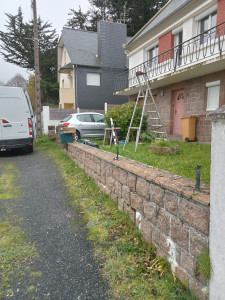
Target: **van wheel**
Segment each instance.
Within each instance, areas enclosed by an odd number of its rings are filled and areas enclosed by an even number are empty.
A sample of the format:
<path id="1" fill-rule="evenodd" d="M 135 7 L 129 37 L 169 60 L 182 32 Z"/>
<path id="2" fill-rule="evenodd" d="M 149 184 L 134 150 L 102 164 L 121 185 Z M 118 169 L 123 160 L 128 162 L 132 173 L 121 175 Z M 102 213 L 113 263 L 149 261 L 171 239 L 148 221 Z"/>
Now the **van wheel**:
<path id="1" fill-rule="evenodd" d="M 28 146 L 27 149 L 27 153 L 33 153 L 33 144 L 32 146 Z"/>

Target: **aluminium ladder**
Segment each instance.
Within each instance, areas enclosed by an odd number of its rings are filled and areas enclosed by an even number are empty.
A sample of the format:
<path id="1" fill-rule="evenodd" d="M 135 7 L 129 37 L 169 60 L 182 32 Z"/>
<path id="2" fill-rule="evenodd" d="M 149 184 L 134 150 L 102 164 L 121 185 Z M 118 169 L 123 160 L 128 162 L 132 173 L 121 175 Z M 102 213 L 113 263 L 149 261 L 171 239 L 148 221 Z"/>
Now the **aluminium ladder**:
<path id="1" fill-rule="evenodd" d="M 129 127 L 123 149 L 124 149 L 126 144 L 129 142 L 130 130 L 137 130 L 136 140 L 135 147 L 135 153 L 136 151 L 138 146 L 139 138 L 140 140 L 141 129 L 143 121 L 143 118 L 145 114 L 146 107 L 149 107 L 149 110 L 147 112 L 150 130 L 152 132 L 155 134 L 155 139 L 169 140 L 168 139 L 168 138 L 165 127 L 163 121 L 160 116 L 158 109 L 151 91 L 151 89 L 147 74 L 148 73 L 144 72 L 138 71 L 140 72 L 136 72 L 136 74 L 140 88 L 139 89 L 137 100 L 134 109 Z M 143 107 L 139 127 L 132 127 L 138 103 L 140 99 L 144 99 Z M 146 85 L 146 90 L 144 90 L 142 85 L 141 83 L 140 76 L 143 76 L 144 81 Z"/>

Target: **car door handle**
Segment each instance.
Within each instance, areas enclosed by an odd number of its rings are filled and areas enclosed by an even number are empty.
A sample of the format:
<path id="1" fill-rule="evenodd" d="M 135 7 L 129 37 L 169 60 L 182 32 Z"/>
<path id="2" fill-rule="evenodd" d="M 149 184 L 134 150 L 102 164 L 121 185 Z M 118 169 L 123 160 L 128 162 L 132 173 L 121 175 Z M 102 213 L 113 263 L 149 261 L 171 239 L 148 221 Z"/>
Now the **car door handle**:
<path id="1" fill-rule="evenodd" d="M 2 126 L 4 127 L 12 127 L 12 125 L 8 124 L 4 125 Z"/>

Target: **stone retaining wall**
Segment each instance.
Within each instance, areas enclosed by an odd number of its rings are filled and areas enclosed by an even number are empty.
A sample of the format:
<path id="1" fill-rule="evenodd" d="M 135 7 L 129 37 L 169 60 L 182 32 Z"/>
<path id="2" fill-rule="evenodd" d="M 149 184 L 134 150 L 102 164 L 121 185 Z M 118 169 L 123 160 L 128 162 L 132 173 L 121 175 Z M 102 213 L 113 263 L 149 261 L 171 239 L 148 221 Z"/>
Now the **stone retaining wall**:
<path id="1" fill-rule="evenodd" d="M 187 283 L 200 299 L 207 299 L 208 285 L 204 279 L 197 271 L 197 256 L 208 247 L 209 221 L 209 186 L 201 185 L 200 193 L 195 191 L 195 183 L 191 180 L 125 158 L 119 157 L 119 160 L 115 160 L 115 155 L 89 146 L 77 143 L 70 143 L 68 147 L 67 153 L 80 168 L 84 169 L 87 174 L 94 179 L 96 183 L 104 193 L 108 194 L 118 205 L 119 210 L 127 212 L 130 218 L 139 229 L 146 241 L 157 245 L 157 255 L 166 258 L 171 262 L 172 269 L 178 278 Z"/>

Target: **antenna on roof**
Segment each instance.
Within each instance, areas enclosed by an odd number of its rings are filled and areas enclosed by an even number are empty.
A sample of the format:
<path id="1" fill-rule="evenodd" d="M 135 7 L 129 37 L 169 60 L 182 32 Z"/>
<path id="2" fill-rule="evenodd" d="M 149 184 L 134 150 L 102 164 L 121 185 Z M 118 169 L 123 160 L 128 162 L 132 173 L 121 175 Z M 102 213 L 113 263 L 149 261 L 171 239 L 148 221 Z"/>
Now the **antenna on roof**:
<path id="1" fill-rule="evenodd" d="M 128 19 L 127 6 L 127 1 L 125 1 L 125 3 L 123 7 L 123 13 L 120 14 L 120 19 L 117 20 L 117 21 L 125 24 Z"/>

